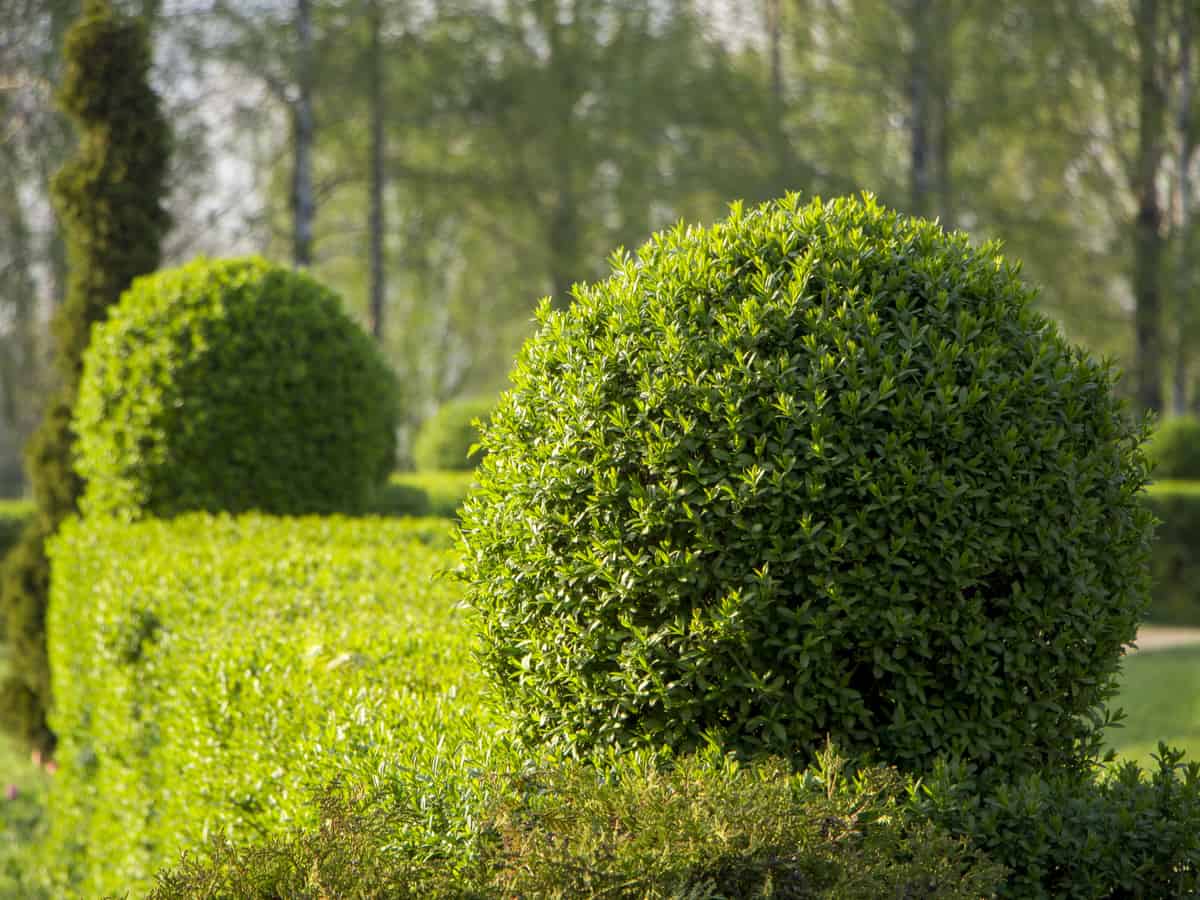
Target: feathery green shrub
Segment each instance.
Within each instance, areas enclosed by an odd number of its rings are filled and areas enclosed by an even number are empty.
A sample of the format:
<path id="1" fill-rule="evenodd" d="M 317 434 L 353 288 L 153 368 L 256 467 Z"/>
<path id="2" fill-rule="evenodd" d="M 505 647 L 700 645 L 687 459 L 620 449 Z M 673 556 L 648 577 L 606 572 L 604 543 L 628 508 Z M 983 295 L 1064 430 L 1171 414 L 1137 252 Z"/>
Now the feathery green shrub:
<path id="1" fill-rule="evenodd" d="M 576 762 L 545 766 L 519 775 L 485 775 L 492 787 L 479 794 L 473 843 L 438 850 L 405 841 L 411 822 L 423 815 L 412 799 L 330 792 L 322 799 L 321 827 L 253 844 L 213 843 L 161 875 L 150 900 L 178 900 L 197 896 L 252 897 L 493 898 L 521 897 L 624 900 L 750 898 L 868 900 L 885 897 L 976 900 L 991 895 L 1003 878 L 1003 868 L 906 807 L 912 783 L 888 768 L 851 772 L 831 753 L 810 773 L 794 776 L 778 760 L 744 766 L 710 752 L 664 764 L 650 754 L 629 754 L 599 769 Z"/>

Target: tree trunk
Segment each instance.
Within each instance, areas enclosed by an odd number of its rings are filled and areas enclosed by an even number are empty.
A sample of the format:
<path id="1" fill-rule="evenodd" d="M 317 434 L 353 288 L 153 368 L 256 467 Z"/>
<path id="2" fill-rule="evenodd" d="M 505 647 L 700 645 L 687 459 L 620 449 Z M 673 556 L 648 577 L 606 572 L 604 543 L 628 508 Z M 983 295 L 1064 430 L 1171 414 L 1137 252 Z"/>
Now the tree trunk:
<path id="1" fill-rule="evenodd" d="M 1156 182 L 1162 160 L 1165 125 L 1165 94 L 1160 76 L 1159 43 L 1160 32 L 1158 0 L 1137 0 L 1135 25 L 1139 59 L 1139 137 L 1134 185 L 1137 207 L 1134 229 L 1135 365 L 1136 404 L 1140 411 L 1161 411 L 1163 407 L 1163 358 L 1161 272 L 1163 243 L 1161 234 L 1162 214 Z"/>
<path id="2" fill-rule="evenodd" d="M 794 177 L 790 148 L 785 127 L 787 107 L 783 79 L 783 13 L 781 0 L 764 0 L 764 15 L 767 41 L 770 88 L 769 129 L 774 168 L 775 192 L 798 187 L 790 182 Z"/>
<path id="3" fill-rule="evenodd" d="M 1195 292 L 1195 265 L 1191 253 L 1193 243 L 1191 167 L 1196 145 L 1193 118 L 1193 18 L 1191 4 L 1186 2 L 1182 4 L 1179 33 L 1179 106 L 1177 123 L 1180 139 L 1177 174 L 1179 198 L 1179 249 L 1175 280 L 1178 344 L 1175 360 L 1173 407 L 1177 416 L 1186 413 L 1188 408 L 1188 387 L 1192 349 L 1196 329 Z"/>
<path id="4" fill-rule="evenodd" d="M 382 17 L 380 0 L 367 0 L 367 14 L 370 33 L 368 60 L 370 136 L 369 189 L 369 245 L 370 294 L 369 325 L 371 333 L 378 343 L 383 337 L 386 278 L 384 258 L 385 200 L 385 105 L 382 64 Z"/>
<path id="5" fill-rule="evenodd" d="M 572 299 L 570 293 L 573 284 L 580 279 L 575 265 L 578 258 L 578 239 L 575 203 L 569 189 L 561 189 L 549 223 L 550 227 L 549 238 L 552 290 L 552 303 L 558 308 L 565 308 L 570 305 Z M 570 177 L 568 168 L 563 177 Z"/>
<path id="6" fill-rule="evenodd" d="M 952 39 L 954 26 L 947 4 L 943 3 L 940 18 L 943 23 L 943 36 L 936 50 L 936 67 L 932 90 L 934 95 L 932 115 L 936 136 L 933 147 L 934 157 L 932 166 L 936 183 L 936 213 L 945 228 L 953 228 L 953 188 L 951 164 L 952 148 L 951 103 L 954 72 L 953 65 Z"/>
<path id="7" fill-rule="evenodd" d="M 312 234 L 315 203 L 312 179 L 312 149 L 315 129 L 312 102 L 312 29 L 311 0 L 296 0 L 296 26 L 298 46 L 297 61 L 297 95 L 292 105 L 293 169 L 292 187 L 293 237 L 293 262 L 299 268 L 309 267 L 312 262 Z"/>
<path id="8" fill-rule="evenodd" d="M 931 214 L 933 178 L 931 162 L 931 84 L 930 59 L 933 50 L 929 25 L 931 0 L 910 0 L 908 11 L 913 42 L 909 58 L 909 81 L 908 85 L 910 140 L 910 214 L 924 216 Z"/>

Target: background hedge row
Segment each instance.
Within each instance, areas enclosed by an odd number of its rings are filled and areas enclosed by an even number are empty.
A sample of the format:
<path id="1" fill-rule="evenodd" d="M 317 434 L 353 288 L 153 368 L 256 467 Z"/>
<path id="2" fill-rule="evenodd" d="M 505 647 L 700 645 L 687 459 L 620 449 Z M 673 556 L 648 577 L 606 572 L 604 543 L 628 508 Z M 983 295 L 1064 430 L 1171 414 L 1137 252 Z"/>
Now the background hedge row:
<path id="1" fill-rule="evenodd" d="M 1151 486 L 1147 500 L 1159 521 L 1152 560 L 1153 598 L 1149 619 L 1157 623 L 1200 626 L 1200 481 L 1159 481 Z M 426 472 L 394 474 L 376 505 L 374 513 L 390 516 L 434 516 L 450 518 L 455 515 L 474 479 L 473 472 Z M 0 501 L 0 554 L 4 554 L 18 536 L 32 508 L 26 501 Z"/>
<path id="2" fill-rule="evenodd" d="M 59 774 L 51 797 L 45 875 L 59 895 L 99 896 L 148 889 L 155 870 L 215 836 L 241 841 L 317 822 L 311 794 L 339 776 L 361 784 L 393 769 L 436 772 L 458 745 L 475 746 L 476 726 L 486 719 L 452 582 L 435 576 L 453 564 L 447 521 L 192 515 L 131 525 L 105 520 L 73 521 L 50 546 L 54 572 L 48 630 L 56 703 L 51 725 L 61 737 Z"/>
<path id="3" fill-rule="evenodd" d="M 1151 559 L 1152 603 L 1148 616 L 1151 621 L 1167 624 L 1200 626 L 1200 481 L 1160 481 L 1150 486 L 1147 501 L 1159 521 Z"/>

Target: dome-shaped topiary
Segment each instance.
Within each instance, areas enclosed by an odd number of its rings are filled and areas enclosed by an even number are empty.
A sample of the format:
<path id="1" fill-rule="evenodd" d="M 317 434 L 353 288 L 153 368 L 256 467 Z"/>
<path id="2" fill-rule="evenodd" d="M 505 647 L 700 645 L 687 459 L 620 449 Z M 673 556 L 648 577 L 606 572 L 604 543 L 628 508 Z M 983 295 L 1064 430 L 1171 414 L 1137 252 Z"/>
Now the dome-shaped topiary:
<path id="1" fill-rule="evenodd" d="M 966 236 L 884 210 L 870 197 L 804 205 L 793 195 L 703 229 L 681 227 L 655 236 L 632 258 L 618 258 L 608 281 L 578 288 L 569 311 L 539 310 L 540 331 L 526 343 L 483 437 L 487 454 L 462 514 L 463 576 L 481 628 L 481 659 L 524 740 L 572 748 L 666 744 L 685 750 L 711 740 L 744 754 L 779 753 L 805 763 L 831 734 L 837 745 L 920 772 L 941 752 L 1007 769 L 1075 763 L 1096 746 L 1124 644 L 1132 640 L 1144 601 L 1151 520 L 1138 497 L 1147 479 L 1142 434 L 1111 391 L 1115 374 L 1068 344 L 1030 305 L 1031 293 L 992 245 L 973 248 Z"/>
<path id="2" fill-rule="evenodd" d="M 171 516 L 189 510 L 238 512 L 253 509 L 279 514 L 363 511 L 392 466 L 395 446 L 396 382 L 370 338 L 343 312 L 338 297 L 310 277 L 254 259 L 202 260 L 137 280 L 105 322 L 97 327 L 85 357 L 75 423 L 79 437 L 76 469 L 88 484 L 80 506 L 86 514 Z"/>
<path id="3" fill-rule="evenodd" d="M 481 446 L 472 452 L 471 448 L 480 443 L 480 433 L 474 422 L 478 420 L 485 425 L 495 403 L 494 398 L 476 398 L 459 399 L 444 405 L 432 416 L 423 423 L 417 434 L 413 447 L 413 458 L 416 468 L 421 471 L 444 470 L 468 471 L 476 467 L 485 454 Z"/>
<path id="4" fill-rule="evenodd" d="M 1148 444 L 1147 452 L 1153 467 L 1153 475 L 1159 479 L 1173 479 L 1200 480 L 1200 420 L 1193 416 L 1179 416 L 1162 422 L 1152 435 Z"/>

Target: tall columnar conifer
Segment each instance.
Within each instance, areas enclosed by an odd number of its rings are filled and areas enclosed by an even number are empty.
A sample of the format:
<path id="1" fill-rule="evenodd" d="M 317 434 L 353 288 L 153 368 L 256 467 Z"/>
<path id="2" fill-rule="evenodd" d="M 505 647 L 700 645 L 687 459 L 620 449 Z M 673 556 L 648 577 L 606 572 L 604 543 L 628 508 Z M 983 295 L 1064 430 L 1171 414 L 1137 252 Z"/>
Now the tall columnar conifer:
<path id="1" fill-rule="evenodd" d="M 10 670 L 0 688 L 0 718 L 7 730 L 45 753 L 53 749 L 54 737 L 45 720 L 50 698 L 50 678 L 44 638 L 50 572 L 43 546 L 65 517 L 75 512 L 82 485 L 71 466 L 74 437 L 70 427 L 84 353 L 92 327 L 137 276 L 156 270 L 168 219 L 162 203 L 169 155 L 170 133 L 149 80 L 151 49 L 143 23 L 114 13 L 110 0 L 88 0 L 64 40 L 65 71 L 58 103 L 76 125 L 80 142 L 75 156 L 55 175 L 53 195 L 67 241 L 70 269 L 67 294 L 54 322 L 60 385 L 27 449 L 27 463 L 38 512 L 5 562 L 0 592 L 6 623 Z"/>

